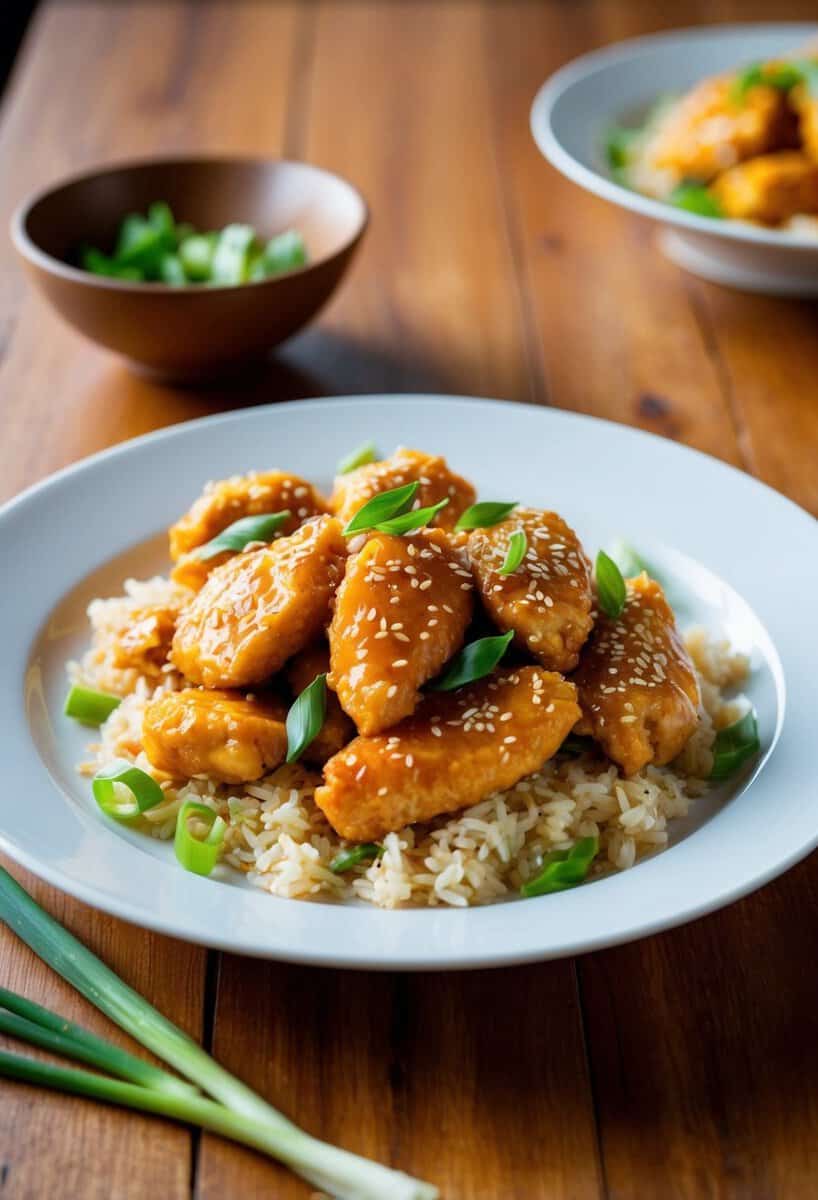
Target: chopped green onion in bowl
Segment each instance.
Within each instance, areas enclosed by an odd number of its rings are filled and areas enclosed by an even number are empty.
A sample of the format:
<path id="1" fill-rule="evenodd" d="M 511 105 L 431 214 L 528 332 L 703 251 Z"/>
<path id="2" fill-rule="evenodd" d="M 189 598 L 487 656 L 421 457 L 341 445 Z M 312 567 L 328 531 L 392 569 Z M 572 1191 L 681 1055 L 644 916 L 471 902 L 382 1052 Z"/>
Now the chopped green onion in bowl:
<path id="1" fill-rule="evenodd" d="M 217 862 L 226 830 L 226 822 L 209 807 L 195 801 L 187 800 L 178 812 L 174 841 L 174 848 L 177 860 L 187 871 L 204 876 L 210 875 Z"/>
<path id="2" fill-rule="evenodd" d="M 82 268 L 93 274 L 134 282 L 159 282 L 175 288 L 198 284 L 229 286 L 269 279 L 305 266 L 309 260 L 303 237 L 295 230 L 285 230 L 265 242 L 251 225 L 232 222 L 220 230 L 199 232 L 189 223 L 176 221 L 169 205 L 161 200 L 150 205 L 147 216 L 134 212 L 125 216 L 120 226 L 113 252 L 108 255 L 96 247 L 86 245 L 80 248 L 78 258 Z"/>
<path id="3" fill-rule="evenodd" d="M 512 630 L 502 635 L 485 637 L 468 644 L 451 660 L 443 674 L 429 684 L 430 689 L 436 691 L 451 691 L 476 681 L 491 673 L 501 660 L 514 636 Z"/>
<path id="4" fill-rule="evenodd" d="M 219 554 L 226 552 L 239 553 L 247 546 L 255 542 L 270 542 L 280 528 L 291 516 L 290 509 L 278 512 L 245 517 L 234 522 L 208 542 L 191 551 L 196 558 L 206 561 Z"/>
<path id="5" fill-rule="evenodd" d="M 740 719 L 717 733 L 712 749 L 713 755 L 713 764 L 709 778 L 714 781 L 722 781 L 730 777 L 747 761 L 759 752 L 760 746 L 756 716 L 753 709 L 749 708 Z"/>
<path id="6" fill-rule="evenodd" d="M 121 704 L 121 697 L 75 684 L 69 690 L 64 705 L 63 714 L 84 724 L 97 727 L 104 723 L 107 718 Z"/>
<path id="7" fill-rule="evenodd" d="M 92 782 L 93 795 L 103 812 L 118 820 L 131 820 L 164 800 L 164 794 L 159 784 L 143 770 L 126 760 L 116 760 L 97 771 Z"/>

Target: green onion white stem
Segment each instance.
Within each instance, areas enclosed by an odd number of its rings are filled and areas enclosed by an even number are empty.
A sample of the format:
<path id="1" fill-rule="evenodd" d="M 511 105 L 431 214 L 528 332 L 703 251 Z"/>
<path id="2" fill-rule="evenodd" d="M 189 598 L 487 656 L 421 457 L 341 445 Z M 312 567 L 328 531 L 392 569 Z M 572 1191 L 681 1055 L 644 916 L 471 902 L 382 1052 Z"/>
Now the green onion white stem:
<path id="1" fill-rule="evenodd" d="M 435 1188 L 311 1138 L 212 1059 L 194 1040 L 177 1028 L 40 907 L 6 871 L 0 867 L 0 917 L 39 956 L 120 1027 L 227 1107 L 190 1097 L 184 1098 L 78 1071 L 44 1066 L 12 1055 L 0 1055 L 0 1073 L 101 1098 L 198 1123 L 280 1157 L 314 1185 L 343 1200 L 433 1200 L 438 1194 Z"/>

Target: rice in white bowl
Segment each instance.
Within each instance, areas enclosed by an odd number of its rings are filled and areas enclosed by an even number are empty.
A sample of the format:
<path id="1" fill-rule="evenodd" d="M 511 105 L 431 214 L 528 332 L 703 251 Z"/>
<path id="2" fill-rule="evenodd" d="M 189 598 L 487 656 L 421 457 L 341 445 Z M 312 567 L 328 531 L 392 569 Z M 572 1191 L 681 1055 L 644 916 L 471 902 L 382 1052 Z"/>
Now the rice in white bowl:
<path id="1" fill-rule="evenodd" d="M 538 871 L 544 854 L 569 847 L 579 838 L 598 835 L 601 849 L 590 874 L 630 868 L 640 857 L 666 847 L 669 822 L 687 814 L 692 803 L 707 790 L 715 733 L 740 716 L 741 704 L 727 696 L 748 676 L 748 662 L 725 642 L 715 642 L 702 630 L 692 630 L 685 639 L 699 675 L 702 702 L 697 729 L 677 759 L 667 767 L 650 766 L 626 779 L 615 765 L 595 754 L 558 755 L 538 773 L 456 815 L 387 835 L 382 857 L 338 876 L 328 866 L 345 844 L 331 828 L 312 798 L 321 776 L 297 764 L 280 767 L 256 783 L 235 787 L 200 778 L 172 781 L 153 768 L 142 751 L 141 728 L 145 705 L 158 690 L 179 688 L 183 681 L 171 668 L 144 674 L 116 666 L 116 644 L 132 612 L 147 604 L 174 604 L 180 590 L 163 578 L 126 582 L 124 597 L 94 601 L 89 609 L 94 641 L 81 662 L 69 665 L 72 681 L 123 696 L 123 701 L 102 727 L 89 759 L 79 768 L 88 776 L 115 757 L 131 760 L 158 780 L 166 798 L 140 818 L 144 831 L 164 840 L 173 837 L 178 810 L 186 799 L 196 799 L 217 811 L 227 823 L 223 860 L 257 886 L 279 896 L 302 899 L 358 899 L 382 907 L 484 904 L 514 893 Z"/>

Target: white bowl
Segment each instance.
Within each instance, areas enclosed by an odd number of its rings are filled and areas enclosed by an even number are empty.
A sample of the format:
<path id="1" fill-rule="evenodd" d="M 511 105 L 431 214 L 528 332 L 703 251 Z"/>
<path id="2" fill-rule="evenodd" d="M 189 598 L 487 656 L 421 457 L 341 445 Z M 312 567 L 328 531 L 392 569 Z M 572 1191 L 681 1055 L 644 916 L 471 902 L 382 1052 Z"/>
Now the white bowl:
<path id="1" fill-rule="evenodd" d="M 817 24 L 783 22 L 772 24 L 744 24 L 683 30 L 626 41 L 578 58 L 554 74 L 538 92 L 531 110 L 531 130 L 542 153 L 564 175 L 593 193 L 661 224 L 660 244 L 667 255 L 684 268 L 710 280 L 752 291 L 791 296 L 818 296 L 818 239 L 806 235 L 767 229 L 738 221 L 706 219 L 636 193 L 614 181 L 605 160 L 603 143 L 606 130 L 630 114 L 641 111 L 661 94 L 684 92 L 704 77 L 772 57 L 791 54 L 818 33 Z"/>

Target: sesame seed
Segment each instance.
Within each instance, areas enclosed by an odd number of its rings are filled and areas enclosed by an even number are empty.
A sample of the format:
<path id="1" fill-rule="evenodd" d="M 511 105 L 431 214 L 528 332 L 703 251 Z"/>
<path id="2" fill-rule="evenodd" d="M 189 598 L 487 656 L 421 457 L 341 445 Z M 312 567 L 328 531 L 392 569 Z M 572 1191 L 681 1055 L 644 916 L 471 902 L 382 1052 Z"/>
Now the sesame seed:
<path id="1" fill-rule="evenodd" d="M 399 668 L 404 667 L 408 665 L 408 660 L 404 659 L 400 659 L 392 661 L 392 666 L 395 668 Z"/>
<path id="2" fill-rule="evenodd" d="M 411 768 L 414 763 L 414 758 L 411 753 L 406 755 L 406 759 L 405 760 L 407 768 Z"/>
<path id="3" fill-rule="evenodd" d="M 392 698 L 397 692 L 397 685 L 393 684 L 389 686 L 386 694 L 387 698 Z"/>

